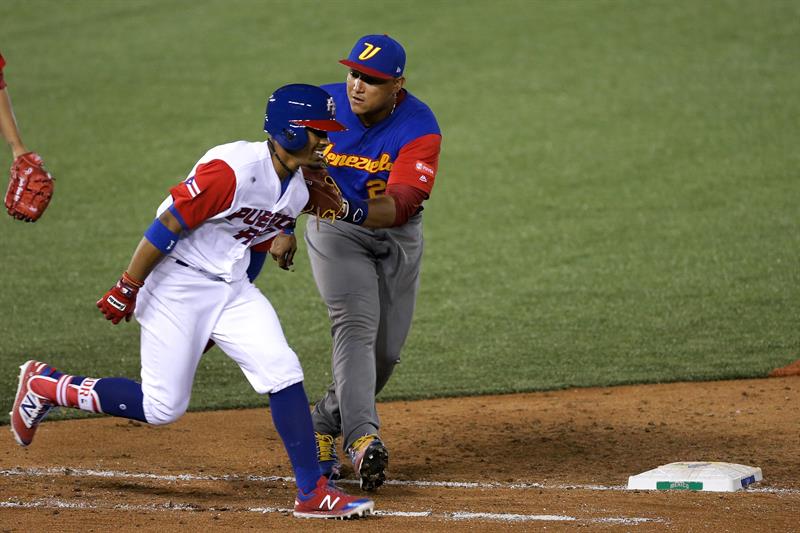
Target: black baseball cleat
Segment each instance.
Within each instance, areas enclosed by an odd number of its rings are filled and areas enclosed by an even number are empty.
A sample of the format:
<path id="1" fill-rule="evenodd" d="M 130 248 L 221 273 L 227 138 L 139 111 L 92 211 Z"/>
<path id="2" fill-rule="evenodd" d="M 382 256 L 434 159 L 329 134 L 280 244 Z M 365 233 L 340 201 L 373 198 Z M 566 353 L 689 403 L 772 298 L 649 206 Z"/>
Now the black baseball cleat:
<path id="1" fill-rule="evenodd" d="M 388 451 L 380 439 L 375 433 L 358 438 L 348 450 L 348 454 L 352 462 L 355 471 L 359 476 L 361 489 L 365 491 L 373 491 L 382 485 L 386 479 L 385 470 L 388 465 L 389 459 Z"/>

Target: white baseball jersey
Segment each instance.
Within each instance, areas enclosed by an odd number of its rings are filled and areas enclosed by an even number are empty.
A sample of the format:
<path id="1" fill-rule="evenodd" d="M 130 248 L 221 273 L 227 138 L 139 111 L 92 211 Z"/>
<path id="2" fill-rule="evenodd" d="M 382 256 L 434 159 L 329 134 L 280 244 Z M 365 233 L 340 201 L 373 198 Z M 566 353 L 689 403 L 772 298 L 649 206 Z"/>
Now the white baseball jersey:
<path id="1" fill-rule="evenodd" d="M 207 152 L 197 163 L 184 181 L 170 190 L 171 194 L 158 208 L 158 215 L 168 208 L 181 221 L 184 231 L 170 256 L 209 274 L 229 282 L 244 277 L 249 263 L 249 248 L 268 241 L 283 229 L 292 225 L 308 200 L 308 190 L 300 171 L 291 177 L 286 190 L 282 193 L 280 180 L 275 172 L 266 142 L 255 143 L 240 141 L 215 147 Z"/>
<path id="2" fill-rule="evenodd" d="M 269 301 L 246 277 L 251 249 L 268 252 L 269 240 L 281 230 L 293 223 L 308 199 L 308 190 L 300 171 L 282 184 L 274 169 L 267 144 L 240 141 L 212 148 L 201 158 L 184 181 L 171 189 L 171 193 L 158 210 L 159 214 L 167 208 L 179 219 L 184 229 L 171 254 L 165 257 L 147 277 L 138 297 L 135 315 L 141 327 L 141 373 L 144 415 L 151 424 L 169 423 L 183 414 L 188 407 L 195 373 L 206 344 L 210 338 L 238 364 L 255 390 L 262 394 L 276 392 L 303 380 L 303 372 L 296 354 L 287 343 L 277 316 Z"/>

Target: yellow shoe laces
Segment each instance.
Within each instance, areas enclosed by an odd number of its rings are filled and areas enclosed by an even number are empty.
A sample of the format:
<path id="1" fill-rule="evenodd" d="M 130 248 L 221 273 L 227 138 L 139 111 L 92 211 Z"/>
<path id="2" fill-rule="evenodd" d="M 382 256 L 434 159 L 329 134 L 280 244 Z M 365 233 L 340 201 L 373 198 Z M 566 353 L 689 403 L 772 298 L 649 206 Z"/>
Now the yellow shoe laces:
<path id="1" fill-rule="evenodd" d="M 355 441 L 351 447 L 351 449 L 356 451 L 360 451 L 371 443 L 373 440 L 378 438 L 378 435 L 374 434 L 369 434 L 359 438 Z"/>
<path id="2" fill-rule="evenodd" d="M 336 461 L 337 459 L 335 448 L 335 440 L 333 436 L 325 434 L 315 433 L 317 443 L 318 455 L 318 461 Z"/>

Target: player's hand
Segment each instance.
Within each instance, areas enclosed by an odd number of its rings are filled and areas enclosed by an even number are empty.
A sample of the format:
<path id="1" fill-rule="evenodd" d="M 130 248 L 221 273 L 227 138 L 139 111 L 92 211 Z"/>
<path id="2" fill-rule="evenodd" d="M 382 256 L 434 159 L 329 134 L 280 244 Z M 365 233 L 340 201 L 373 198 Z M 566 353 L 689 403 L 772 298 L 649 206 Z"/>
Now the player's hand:
<path id="1" fill-rule="evenodd" d="M 95 303 L 108 320 L 111 320 L 113 324 L 118 324 L 123 318 L 129 322 L 134 311 L 138 292 L 144 283 L 133 278 L 125 272 L 118 282 L 110 289 Z"/>
<path id="2" fill-rule="evenodd" d="M 297 242 L 294 234 L 288 234 L 282 233 L 275 237 L 270 248 L 269 252 L 273 259 L 278 262 L 278 266 L 282 269 L 289 271 L 293 264 L 293 259 L 297 249 Z"/>

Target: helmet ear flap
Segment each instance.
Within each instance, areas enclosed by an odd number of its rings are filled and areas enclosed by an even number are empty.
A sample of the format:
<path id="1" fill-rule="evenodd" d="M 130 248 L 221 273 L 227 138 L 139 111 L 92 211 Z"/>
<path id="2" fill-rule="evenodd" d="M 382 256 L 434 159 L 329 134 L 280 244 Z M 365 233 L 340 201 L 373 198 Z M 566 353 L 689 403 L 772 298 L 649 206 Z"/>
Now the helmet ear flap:
<path id="1" fill-rule="evenodd" d="M 308 135 L 304 126 L 300 126 L 292 127 L 292 123 L 285 117 L 282 108 L 277 110 L 273 109 L 271 114 L 268 106 L 265 114 L 264 131 L 272 136 L 273 139 L 285 149 L 293 152 L 301 149 L 305 147 L 308 141 Z"/>
<path id="2" fill-rule="evenodd" d="M 275 140 L 285 149 L 291 152 L 303 149 L 306 145 L 308 141 L 308 135 L 304 127 L 293 129 L 288 127 L 283 129 L 275 136 Z"/>

